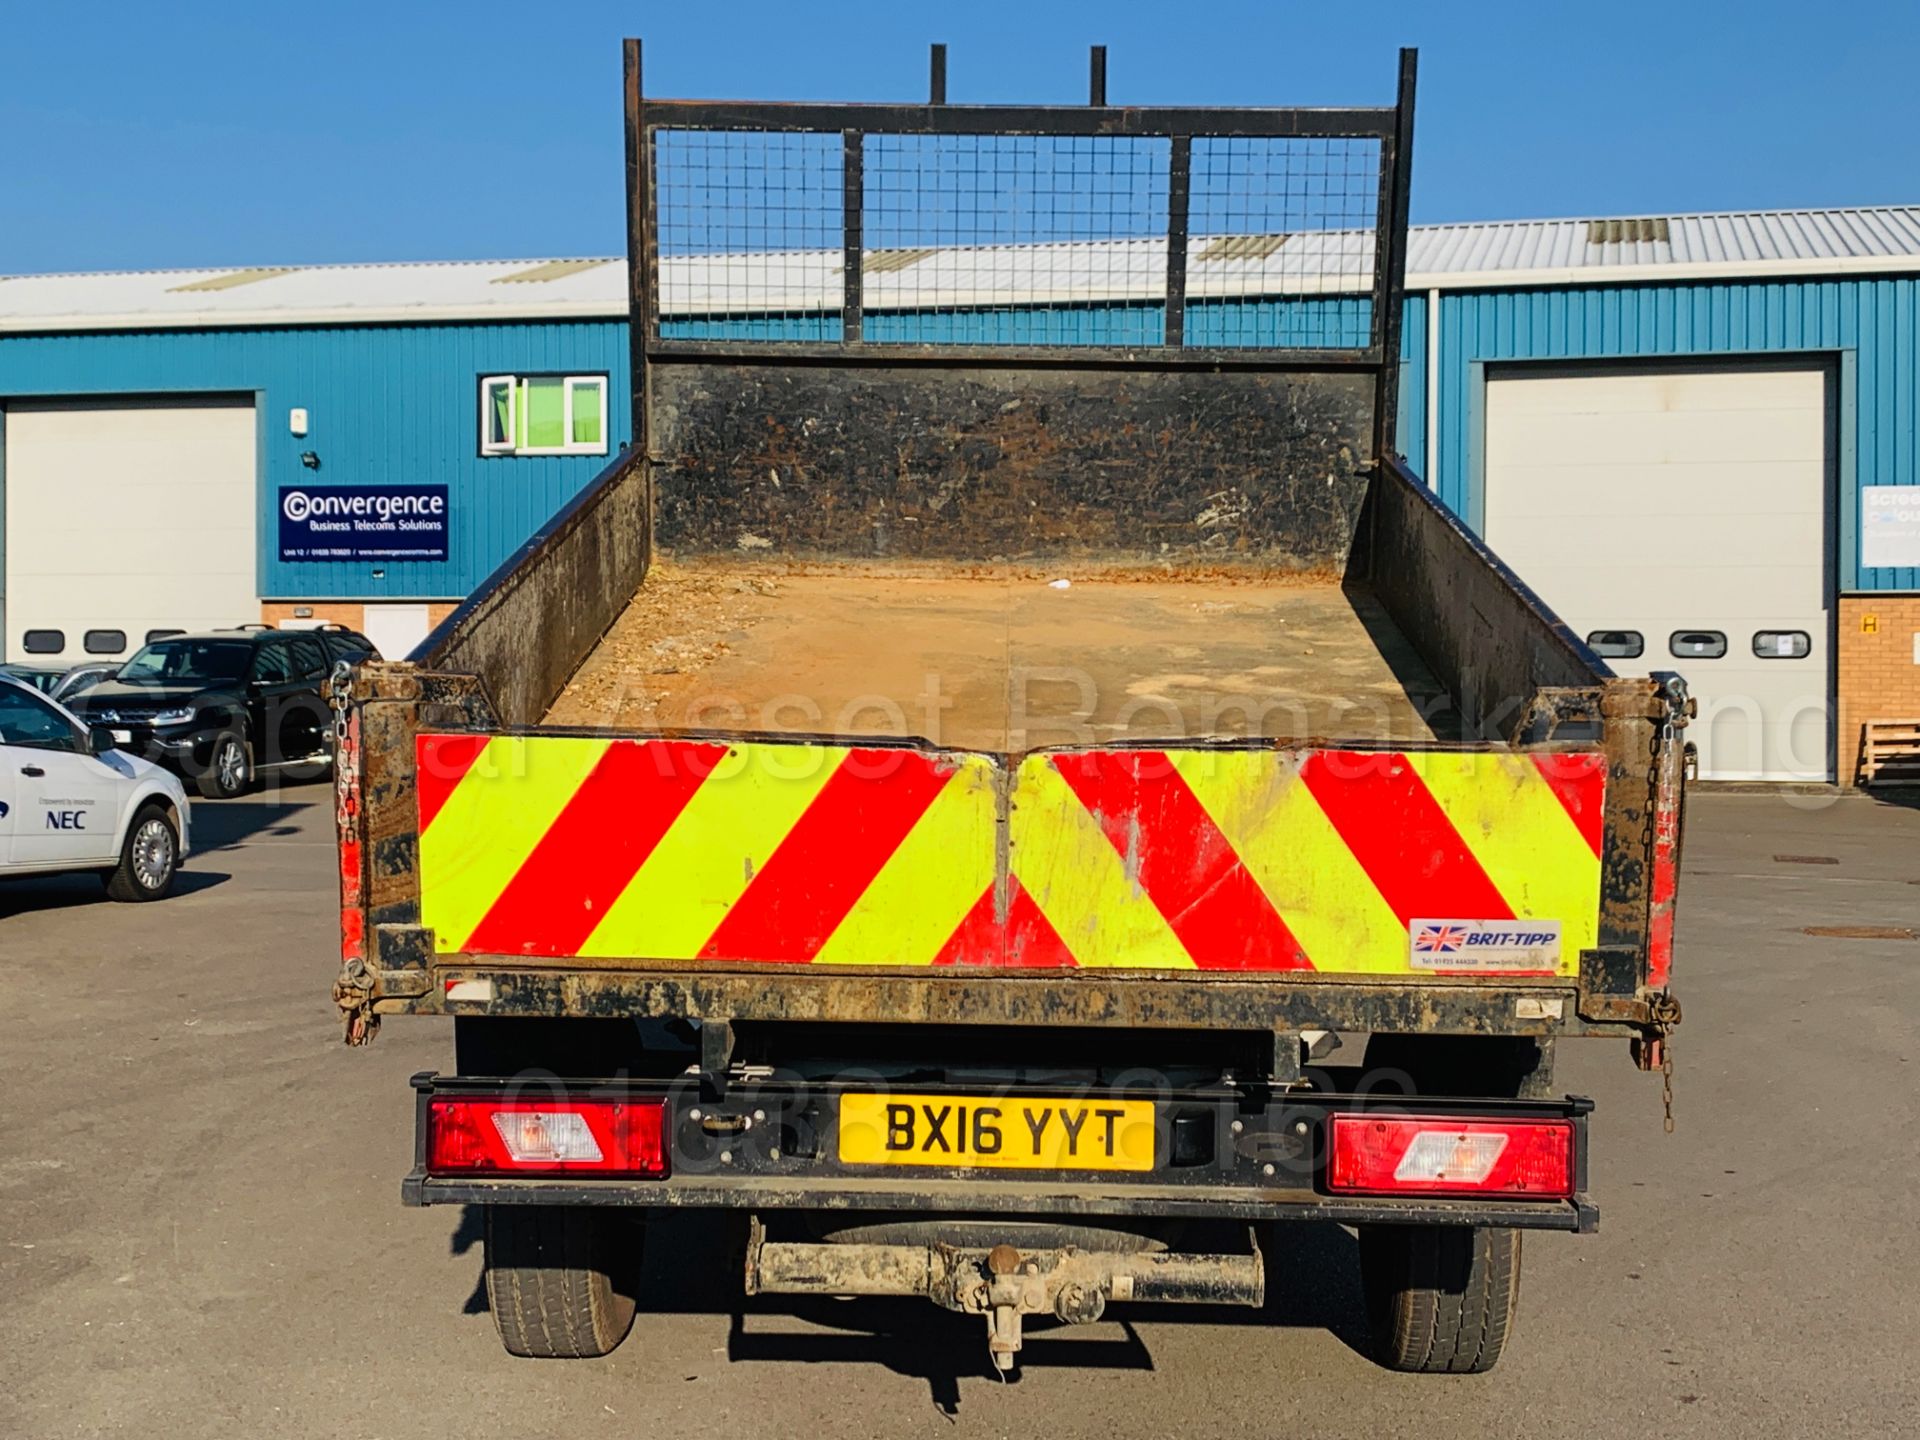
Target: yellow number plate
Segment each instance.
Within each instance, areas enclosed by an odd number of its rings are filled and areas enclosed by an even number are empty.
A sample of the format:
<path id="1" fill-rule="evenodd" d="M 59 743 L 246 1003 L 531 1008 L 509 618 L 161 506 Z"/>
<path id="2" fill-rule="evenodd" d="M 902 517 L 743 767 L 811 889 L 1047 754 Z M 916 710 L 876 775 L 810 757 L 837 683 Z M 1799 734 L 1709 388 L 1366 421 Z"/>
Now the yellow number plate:
<path id="1" fill-rule="evenodd" d="M 1156 1133 L 1154 1107 L 1151 1101 L 1053 1100 L 910 1094 L 849 1094 L 841 1099 L 838 1155 L 843 1163 L 912 1165 L 937 1167 L 1147 1171 L 1153 1169 Z"/>

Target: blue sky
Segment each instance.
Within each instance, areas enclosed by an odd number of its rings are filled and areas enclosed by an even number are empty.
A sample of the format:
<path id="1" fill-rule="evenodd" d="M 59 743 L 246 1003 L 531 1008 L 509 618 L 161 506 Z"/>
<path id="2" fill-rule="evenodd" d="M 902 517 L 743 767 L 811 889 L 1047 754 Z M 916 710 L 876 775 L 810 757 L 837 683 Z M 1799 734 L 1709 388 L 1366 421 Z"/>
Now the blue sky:
<path id="1" fill-rule="evenodd" d="M 1110 46 L 1110 97 L 1117 103 L 1369 104 L 1390 100 L 1395 47 L 1410 42 L 1423 50 L 1413 209 L 1415 221 L 1920 201 L 1919 4 L 1907 3 L 1512 3 L 1488 4 L 1310 3 L 905 3 L 518 3 L 143 4 L 0 1 L 0 273 L 225 264 L 604 254 L 623 248 L 617 38 L 631 32 L 646 38 L 648 89 L 662 95 L 915 100 L 924 94 L 927 41 L 947 41 L 954 101 L 1083 101 L 1088 43 Z"/>

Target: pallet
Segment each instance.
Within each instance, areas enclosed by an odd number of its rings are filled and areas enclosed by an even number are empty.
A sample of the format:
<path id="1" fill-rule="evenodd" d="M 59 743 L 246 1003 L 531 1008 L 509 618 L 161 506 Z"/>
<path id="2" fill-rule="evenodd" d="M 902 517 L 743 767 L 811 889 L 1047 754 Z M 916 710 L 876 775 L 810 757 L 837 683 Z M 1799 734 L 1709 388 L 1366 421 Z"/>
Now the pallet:
<path id="1" fill-rule="evenodd" d="M 1860 776 L 1862 785 L 1878 788 L 1899 785 L 1920 785 L 1920 719 L 1874 720 L 1865 722 Z"/>

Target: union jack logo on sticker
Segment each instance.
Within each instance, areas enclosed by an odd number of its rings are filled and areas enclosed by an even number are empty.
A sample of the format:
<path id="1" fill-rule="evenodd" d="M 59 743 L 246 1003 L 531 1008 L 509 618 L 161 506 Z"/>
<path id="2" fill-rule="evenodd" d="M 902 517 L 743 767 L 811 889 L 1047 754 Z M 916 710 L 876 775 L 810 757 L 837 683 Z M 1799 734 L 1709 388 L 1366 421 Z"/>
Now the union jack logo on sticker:
<path id="1" fill-rule="evenodd" d="M 1557 974 L 1561 955 L 1561 921 L 1552 920 L 1415 919 L 1409 923 L 1410 965 L 1415 969 L 1439 973 L 1498 973 L 1512 975 L 1548 975 Z"/>
<path id="2" fill-rule="evenodd" d="M 1415 952 L 1423 952 L 1431 954 L 1449 954 L 1459 951 L 1466 941 L 1467 932 L 1463 926 L 1448 924 L 1428 924 L 1420 926 L 1413 942 Z"/>

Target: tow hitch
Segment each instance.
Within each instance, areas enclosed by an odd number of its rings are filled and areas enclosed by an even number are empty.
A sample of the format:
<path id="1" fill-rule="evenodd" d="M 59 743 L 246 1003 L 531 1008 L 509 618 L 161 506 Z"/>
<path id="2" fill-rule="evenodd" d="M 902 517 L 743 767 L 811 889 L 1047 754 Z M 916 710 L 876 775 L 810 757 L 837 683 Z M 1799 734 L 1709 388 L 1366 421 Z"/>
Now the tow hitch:
<path id="1" fill-rule="evenodd" d="M 1023 1250 L 1006 1242 L 984 1250 L 936 1242 L 924 1245 L 769 1241 L 757 1217 L 751 1226 L 746 1264 L 747 1293 L 847 1296 L 921 1295 L 948 1309 L 985 1318 L 991 1363 L 998 1372 L 1012 1371 L 1022 1345 L 1024 1316 L 1049 1313 L 1066 1324 L 1088 1324 L 1103 1317 L 1109 1301 L 1230 1304 L 1257 1307 L 1264 1302 L 1264 1261 L 1251 1229 L 1246 1253 L 1214 1254 L 1083 1250 L 1075 1247 Z"/>

